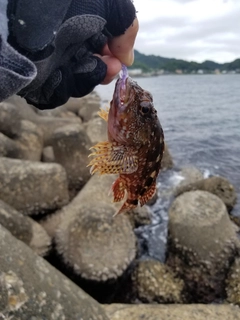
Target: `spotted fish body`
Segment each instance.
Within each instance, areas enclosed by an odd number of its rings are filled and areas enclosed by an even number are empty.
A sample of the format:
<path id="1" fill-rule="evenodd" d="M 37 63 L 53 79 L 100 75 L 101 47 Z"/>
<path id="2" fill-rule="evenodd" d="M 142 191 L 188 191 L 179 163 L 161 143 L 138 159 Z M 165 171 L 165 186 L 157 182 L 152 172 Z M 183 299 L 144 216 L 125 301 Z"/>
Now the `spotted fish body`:
<path id="1" fill-rule="evenodd" d="M 114 202 L 118 202 L 125 199 L 125 201 L 120 209 L 117 213 L 130 209 L 135 208 L 138 204 L 143 205 L 152 198 L 156 190 L 156 180 L 160 170 L 164 147 L 164 134 L 158 118 L 157 113 L 153 105 L 152 97 L 150 93 L 144 90 L 134 81 L 129 77 L 124 75 L 118 79 L 110 106 L 109 112 L 101 110 L 99 115 L 108 122 L 108 141 L 99 143 L 93 147 L 94 151 L 90 156 L 95 156 L 90 163 L 91 169 L 91 173 L 98 172 L 101 174 L 119 174 L 119 178 L 114 183 L 112 187 Z"/>

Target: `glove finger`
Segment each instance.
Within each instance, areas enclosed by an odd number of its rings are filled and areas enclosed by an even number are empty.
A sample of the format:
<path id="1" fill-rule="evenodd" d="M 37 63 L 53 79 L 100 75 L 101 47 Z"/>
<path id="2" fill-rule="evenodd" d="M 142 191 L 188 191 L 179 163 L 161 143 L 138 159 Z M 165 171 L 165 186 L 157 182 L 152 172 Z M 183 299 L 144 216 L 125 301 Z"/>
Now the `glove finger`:
<path id="1" fill-rule="evenodd" d="M 81 1 L 77 0 L 73 0 L 71 4 L 65 17 L 65 20 L 77 15 L 82 15 L 86 14 L 99 16 L 103 18 L 107 21 L 106 30 L 113 36 L 118 36 L 124 33 L 128 27 L 132 24 L 133 21 L 136 16 L 136 11 L 134 6 L 131 0 L 83 0 Z"/>
<path id="2" fill-rule="evenodd" d="M 74 75 L 75 85 L 72 94 L 73 97 L 80 97 L 88 94 L 99 84 L 103 81 L 106 75 L 107 71 L 107 66 L 99 57 L 95 56 L 91 56 L 91 59 L 90 57 L 85 60 L 76 70 L 75 74 Z"/>
<path id="3" fill-rule="evenodd" d="M 82 60 L 79 67 L 74 67 L 75 72 L 73 74 L 72 68 L 64 67 L 56 71 L 50 76 L 42 87 L 38 95 L 37 103 L 33 103 L 35 102 L 33 97 L 37 94 L 33 92 L 25 97 L 29 101 L 40 109 L 50 109 L 62 105 L 68 101 L 69 97 L 81 97 L 86 95 L 94 89 L 96 85 L 100 84 L 106 76 L 107 68 L 106 64 L 98 57 L 92 56 Z"/>

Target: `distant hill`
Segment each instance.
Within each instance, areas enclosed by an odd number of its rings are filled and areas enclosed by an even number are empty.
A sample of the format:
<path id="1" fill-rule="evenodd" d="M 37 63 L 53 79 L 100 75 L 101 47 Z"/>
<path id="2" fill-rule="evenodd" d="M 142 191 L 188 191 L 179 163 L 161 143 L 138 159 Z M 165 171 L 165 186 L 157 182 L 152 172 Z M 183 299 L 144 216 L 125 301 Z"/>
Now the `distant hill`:
<path id="1" fill-rule="evenodd" d="M 217 69 L 221 71 L 225 71 L 228 72 L 233 71 L 240 72 L 240 59 L 237 59 L 232 62 L 220 64 L 213 61 L 207 60 L 202 63 L 198 63 L 193 61 L 187 61 L 179 59 L 171 58 L 167 58 L 159 56 L 153 55 L 147 55 L 143 54 L 136 50 L 134 51 L 135 59 L 134 63 L 130 69 L 142 69 L 143 72 L 150 72 L 160 70 L 164 70 L 170 72 L 174 72 L 177 70 L 182 70 L 183 73 L 188 73 L 197 72 L 198 70 L 202 70 L 207 73 L 215 71 Z"/>

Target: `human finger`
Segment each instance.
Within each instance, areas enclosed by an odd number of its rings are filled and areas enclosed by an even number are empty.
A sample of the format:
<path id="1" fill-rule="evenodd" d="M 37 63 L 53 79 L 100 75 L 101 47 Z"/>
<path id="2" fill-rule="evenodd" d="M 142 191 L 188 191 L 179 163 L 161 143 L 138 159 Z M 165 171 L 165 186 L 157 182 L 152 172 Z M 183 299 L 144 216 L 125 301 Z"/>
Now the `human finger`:
<path id="1" fill-rule="evenodd" d="M 138 19 L 136 17 L 133 22 L 123 35 L 118 36 L 113 38 L 108 41 L 108 45 L 109 49 L 113 55 L 117 58 L 124 64 L 127 66 L 133 65 L 132 64 L 134 60 L 134 53 L 133 49 L 135 41 L 139 27 Z"/>
<path id="2" fill-rule="evenodd" d="M 122 66 L 120 61 L 115 57 L 108 55 L 103 56 L 97 55 L 102 61 L 106 64 L 107 68 L 106 74 L 104 80 L 100 83 L 103 84 L 109 84 L 117 75 L 120 71 Z"/>

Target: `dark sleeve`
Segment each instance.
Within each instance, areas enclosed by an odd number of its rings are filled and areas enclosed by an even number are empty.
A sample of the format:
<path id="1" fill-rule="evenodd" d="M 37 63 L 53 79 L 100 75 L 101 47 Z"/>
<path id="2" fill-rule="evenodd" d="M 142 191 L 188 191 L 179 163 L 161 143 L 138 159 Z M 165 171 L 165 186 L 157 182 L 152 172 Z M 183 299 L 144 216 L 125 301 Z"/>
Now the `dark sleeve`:
<path id="1" fill-rule="evenodd" d="M 21 55 L 10 46 L 7 42 L 8 31 L 6 11 L 7 7 L 7 0 L 1 0 L 0 3 L 0 102 L 6 99 L 20 90 L 31 82 L 35 78 L 36 74 L 36 68 L 32 62 L 26 58 Z"/>

